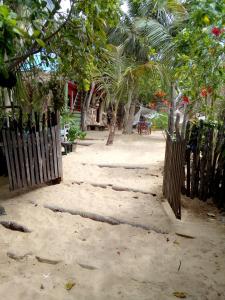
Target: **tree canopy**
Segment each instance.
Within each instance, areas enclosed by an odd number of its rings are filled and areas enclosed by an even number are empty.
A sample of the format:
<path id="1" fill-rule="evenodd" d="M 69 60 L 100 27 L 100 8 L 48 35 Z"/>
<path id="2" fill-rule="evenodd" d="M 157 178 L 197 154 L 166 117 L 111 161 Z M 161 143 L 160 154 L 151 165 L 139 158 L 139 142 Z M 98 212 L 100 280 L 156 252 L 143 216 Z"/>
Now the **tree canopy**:
<path id="1" fill-rule="evenodd" d="M 224 72 L 224 43 L 225 6 L 223 0 L 189 0 L 185 1 L 173 0 L 127 0 L 128 12 L 122 12 L 120 0 L 102 0 L 88 1 L 70 0 L 70 7 L 66 12 L 61 9 L 61 0 L 4 0 L 0 6 L 0 83 L 2 87 L 12 88 L 16 83 L 16 74 L 36 67 L 49 68 L 60 77 L 75 80 L 81 89 L 88 91 L 97 71 L 109 67 L 105 56 L 110 43 L 119 50 L 121 56 L 115 64 L 116 68 L 123 65 L 127 66 L 135 80 L 128 82 L 135 89 L 134 97 L 145 103 L 151 102 L 156 92 L 160 90 L 165 92 L 169 101 L 171 101 L 170 87 L 172 83 L 184 98 L 180 98 L 190 103 L 189 107 L 194 111 L 199 111 L 213 118 L 218 117 L 219 107 L 223 106 Z"/>
<path id="2" fill-rule="evenodd" d="M 6 79 L 10 76 L 10 72 L 18 70 L 22 67 L 26 67 L 28 63 L 38 64 L 38 57 L 41 63 L 45 63 L 47 66 L 55 64 L 63 75 L 69 75 L 76 78 L 83 88 L 87 88 L 88 80 L 88 75 L 98 57 L 98 53 L 104 45 L 106 41 L 106 26 L 114 26 L 118 20 L 120 11 L 118 0 L 103 1 L 102 0 L 92 1 L 84 1 L 70 0 L 70 8 L 68 12 L 63 12 L 60 5 L 62 0 L 27 0 L 23 1 L 19 0 L 5 0 L 3 5 L 0 5 L 0 37 L 1 49 L 0 53 L 1 73 Z"/>

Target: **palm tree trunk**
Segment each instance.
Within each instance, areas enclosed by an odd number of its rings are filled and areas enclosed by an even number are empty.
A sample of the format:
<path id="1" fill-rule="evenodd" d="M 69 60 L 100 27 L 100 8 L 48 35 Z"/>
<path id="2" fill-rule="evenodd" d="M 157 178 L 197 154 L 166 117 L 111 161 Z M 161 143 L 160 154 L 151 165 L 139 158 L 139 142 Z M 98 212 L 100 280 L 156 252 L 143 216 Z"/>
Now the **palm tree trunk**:
<path id="1" fill-rule="evenodd" d="M 130 109 L 131 104 L 132 100 L 132 94 L 131 89 L 128 93 L 128 101 L 124 106 L 124 112 L 123 127 L 123 134 L 126 134 L 126 128 L 128 121 Z"/>
<path id="2" fill-rule="evenodd" d="M 95 85 L 95 84 L 93 81 L 89 95 L 87 92 L 86 95 L 84 98 L 84 100 L 82 106 L 82 116 L 81 129 L 84 131 L 88 130 L 87 129 L 87 115 L 88 111 L 91 101 L 92 97 L 94 93 Z"/>
<path id="3" fill-rule="evenodd" d="M 112 145 L 114 140 L 116 128 L 117 114 L 118 109 L 118 105 L 116 103 L 116 106 L 113 112 L 112 111 L 112 116 L 109 127 L 109 133 L 106 145 Z"/>
<path id="4" fill-rule="evenodd" d="M 132 130 L 134 117 L 136 105 L 137 100 L 135 99 L 137 98 L 133 98 L 131 103 L 130 105 L 128 117 L 125 121 L 124 126 L 123 134 L 132 134 Z"/>

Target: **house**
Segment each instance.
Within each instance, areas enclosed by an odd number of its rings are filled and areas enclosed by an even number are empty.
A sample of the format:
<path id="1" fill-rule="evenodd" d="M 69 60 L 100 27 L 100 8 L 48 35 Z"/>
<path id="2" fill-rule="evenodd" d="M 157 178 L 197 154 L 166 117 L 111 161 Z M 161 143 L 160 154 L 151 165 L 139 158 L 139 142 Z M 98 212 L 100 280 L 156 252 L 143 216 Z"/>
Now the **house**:
<path id="1" fill-rule="evenodd" d="M 93 129 L 99 128 L 103 128 L 108 125 L 107 124 L 107 115 L 105 111 L 105 103 L 103 97 L 101 97 L 96 89 L 95 88 L 89 104 L 88 103 L 88 107 L 86 106 L 87 113 L 86 118 L 86 125 L 88 130 Z M 83 95 L 83 91 L 79 91 L 76 83 L 68 80 L 66 90 L 68 102 L 68 106 L 70 110 L 70 112 L 74 113 L 77 121 L 77 124 L 81 125 L 81 119 Z"/>

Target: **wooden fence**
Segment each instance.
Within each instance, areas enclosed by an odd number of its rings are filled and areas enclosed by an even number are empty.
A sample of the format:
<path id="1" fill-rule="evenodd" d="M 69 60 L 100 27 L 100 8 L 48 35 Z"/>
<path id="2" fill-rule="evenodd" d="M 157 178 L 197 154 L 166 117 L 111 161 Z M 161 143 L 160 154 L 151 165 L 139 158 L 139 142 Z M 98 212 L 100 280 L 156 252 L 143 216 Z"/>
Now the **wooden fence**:
<path id="1" fill-rule="evenodd" d="M 179 115 L 176 116 L 175 131 L 173 130 L 174 124 L 173 126 L 172 113 L 170 117 L 169 131 L 166 132 L 167 137 L 166 142 L 166 146 L 164 167 L 163 190 L 163 194 L 168 201 L 177 219 L 181 219 L 181 188 L 183 183 L 184 177 L 184 161 L 185 157 L 186 141 L 184 137 L 184 127 L 181 132 L 179 128 L 179 123 L 180 119 Z"/>
<path id="2" fill-rule="evenodd" d="M 188 123 L 186 136 L 187 142 L 185 172 L 185 178 L 183 186 L 183 193 L 192 198 L 197 197 L 201 200 L 205 201 L 210 198 L 212 198 L 218 207 L 225 207 L 225 123 L 220 125 L 211 124 L 201 121 L 199 123 L 195 124 Z"/>
<path id="3" fill-rule="evenodd" d="M 60 130 L 59 126 L 55 120 L 46 118 L 43 114 L 42 122 L 42 126 L 40 126 L 40 119 L 36 117 L 36 122 L 28 126 L 20 126 L 19 123 L 14 121 L 13 125 L 3 127 L 2 132 L 3 147 L 7 165 L 10 190 L 14 190 L 37 185 L 48 182 L 56 181 L 60 182 L 62 175 L 62 160 L 61 149 Z"/>
<path id="4" fill-rule="evenodd" d="M 172 112 L 170 118 L 169 130 L 167 134 L 163 184 L 163 193 L 170 204 L 176 217 L 181 219 L 181 192 L 192 198 L 196 197 L 203 201 L 212 198 L 215 204 L 220 208 L 225 209 L 225 120 L 223 124 L 214 124 L 201 121 L 194 123 L 188 122 L 185 127 L 185 119 L 180 131 L 179 124 L 179 115 L 174 126 L 173 121 Z"/>

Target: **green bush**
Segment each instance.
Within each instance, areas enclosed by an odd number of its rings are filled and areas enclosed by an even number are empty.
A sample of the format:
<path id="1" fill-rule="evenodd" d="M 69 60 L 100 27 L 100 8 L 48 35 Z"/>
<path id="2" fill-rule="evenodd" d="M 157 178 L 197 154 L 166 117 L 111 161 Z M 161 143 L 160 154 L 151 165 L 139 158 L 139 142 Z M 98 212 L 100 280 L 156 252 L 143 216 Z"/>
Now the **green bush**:
<path id="1" fill-rule="evenodd" d="M 71 125 L 68 131 L 67 136 L 68 141 L 73 142 L 77 139 L 82 139 L 82 140 L 86 137 L 86 133 L 82 131 L 74 125 Z"/>
<path id="2" fill-rule="evenodd" d="M 63 112 L 60 117 L 61 121 L 61 125 L 63 126 L 67 125 L 74 124 L 74 115 L 70 112 Z"/>
<path id="3" fill-rule="evenodd" d="M 61 125 L 63 126 L 68 125 L 69 129 L 67 135 L 66 134 L 68 141 L 73 142 L 77 139 L 81 139 L 81 140 L 85 139 L 86 135 L 86 133 L 81 130 L 78 126 L 76 122 L 76 118 L 75 118 L 74 114 L 68 111 L 64 111 L 61 115 Z"/>

